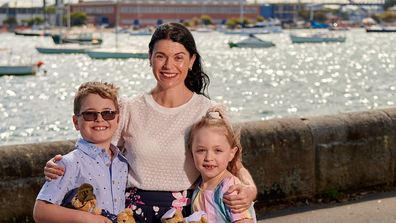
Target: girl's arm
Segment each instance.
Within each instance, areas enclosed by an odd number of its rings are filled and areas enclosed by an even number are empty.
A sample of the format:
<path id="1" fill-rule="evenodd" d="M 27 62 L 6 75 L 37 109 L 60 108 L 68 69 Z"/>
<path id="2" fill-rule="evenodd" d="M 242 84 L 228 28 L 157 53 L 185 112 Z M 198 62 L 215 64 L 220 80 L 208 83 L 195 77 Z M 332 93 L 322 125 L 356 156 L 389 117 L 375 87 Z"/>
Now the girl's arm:
<path id="1" fill-rule="evenodd" d="M 227 192 L 223 197 L 224 199 L 224 203 L 235 213 L 240 213 L 246 210 L 251 206 L 257 195 L 257 188 L 252 177 L 247 169 L 241 165 L 241 167 L 237 173 L 236 177 L 237 176 L 241 182 L 241 184 L 232 185 Z M 234 193 L 234 195 L 231 194 Z"/>
<path id="2" fill-rule="evenodd" d="M 105 217 L 100 215 L 96 215 L 86 212 L 67 208 L 54 204 L 39 200 L 36 200 L 33 212 L 33 217 L 36 223 L 42 223 L 99 223 L 113 223 Z"/>

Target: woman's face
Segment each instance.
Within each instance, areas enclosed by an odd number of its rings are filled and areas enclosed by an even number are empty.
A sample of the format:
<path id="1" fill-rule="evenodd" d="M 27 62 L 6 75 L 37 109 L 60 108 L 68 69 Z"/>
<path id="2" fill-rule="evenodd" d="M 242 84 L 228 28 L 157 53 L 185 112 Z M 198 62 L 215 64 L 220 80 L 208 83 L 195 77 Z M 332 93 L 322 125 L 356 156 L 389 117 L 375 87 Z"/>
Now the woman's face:
<path id="1" fill-rule="evenodd" d="M 150 61 L 152 68 L 153 73 L 157 81 L 157 86 L 164 90 L 175 88 L 185 88 L 184 80 L 186 79 L 189 69 L 191 69 L 194 63 L 196 56 L 189 53 L 185 47 L 181 44 L 168 39 L 160 40 L 154 44 L 152 55 L 151 53 L 150 57 Z"/>

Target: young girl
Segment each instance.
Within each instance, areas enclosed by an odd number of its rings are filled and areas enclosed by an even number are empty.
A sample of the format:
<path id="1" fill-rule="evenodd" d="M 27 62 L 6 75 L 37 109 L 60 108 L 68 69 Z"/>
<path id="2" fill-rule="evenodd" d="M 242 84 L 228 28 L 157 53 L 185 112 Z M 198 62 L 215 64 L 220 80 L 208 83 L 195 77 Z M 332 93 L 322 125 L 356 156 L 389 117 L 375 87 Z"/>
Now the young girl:
<path id="1" fill-rule="evenodd" d="M 227 191 L 229 187 L 236 184 L 240 184 L 240 180 L 235 175 L 240 168 L 238 160 L 241 159 L 241 152 L 242 148 L 239 141 L 239 136 L 235 134 L 230 123 L 225 115 L 224 111 L 220 108 L 212 108 L 206 114 L 198 123 L 194 124 L 191 130 L 189 139 L 188 146 L 192 153 L 195 165 L 201 175 L 192 197 L 192 212 L 205 211 L 208 218 L 208 222 L 213 223 L 224 223 L 228 222 L 249 223 L 256 222 L 253 205 L 246 211 L 239 213 L 232 213 L 230 209 L 223 203 L 223 196 Z"/>

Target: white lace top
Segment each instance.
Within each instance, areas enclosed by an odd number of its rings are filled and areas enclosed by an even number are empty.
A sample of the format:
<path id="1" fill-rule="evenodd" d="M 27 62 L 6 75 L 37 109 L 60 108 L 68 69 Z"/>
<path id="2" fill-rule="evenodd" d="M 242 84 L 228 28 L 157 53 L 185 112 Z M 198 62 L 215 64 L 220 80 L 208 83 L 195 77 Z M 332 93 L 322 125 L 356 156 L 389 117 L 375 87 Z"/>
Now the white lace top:
<path id="1" fill-rule="evenodd" d="M 163 107 L 156 103 L 150 94 L 146 93 L 135 98 L 126 100 L 121 103 L 120 119 L 120 126 L 114 137 L 114 143 L 125 148 L 124 153 L 128 161 L 129 165 L 128 186 L 132 186 L 146 190 L 173 191 L 179 191 L 188 189 L 195 181 L 200 174 L 195 168 L 191 153 L 187 150 L 186 145 L 187 134 L 193 123 L 198 121 L 214 103 L 202 95 L 194 94 L 192 98 L 184 105 L 174 108 L 169 108 Z"/>

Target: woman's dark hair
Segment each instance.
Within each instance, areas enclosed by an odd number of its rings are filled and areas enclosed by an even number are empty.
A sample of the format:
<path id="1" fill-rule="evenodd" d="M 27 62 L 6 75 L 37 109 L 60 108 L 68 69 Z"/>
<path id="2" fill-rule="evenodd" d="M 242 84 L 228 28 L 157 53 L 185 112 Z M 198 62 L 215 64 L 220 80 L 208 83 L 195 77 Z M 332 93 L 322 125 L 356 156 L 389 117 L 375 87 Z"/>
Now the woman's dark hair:
<path id="1" fill-rule="evenodd" d="M 198 94 L 201 94 L 209 98 L 207 92 L 210 80 L 207 74 L 203 71 L 201 61 L 201 57 L 198 52 L 196 46 L 194 39 L 190 31 L 186 27 L 181 24 L 177 23 L 167 23 L 161 25 L 157 27 L 153 35 L 149 44 L 149 55 L 152 56 L 154 46 L 159 40 L 168 39 L 181 44 L 187 49 L 191 56 L 195 54 L 196 58 L 193 65 L 192 69 L 188 71 L 187 76 L 185 80 L 185 84 L 188 89 Z"/>

